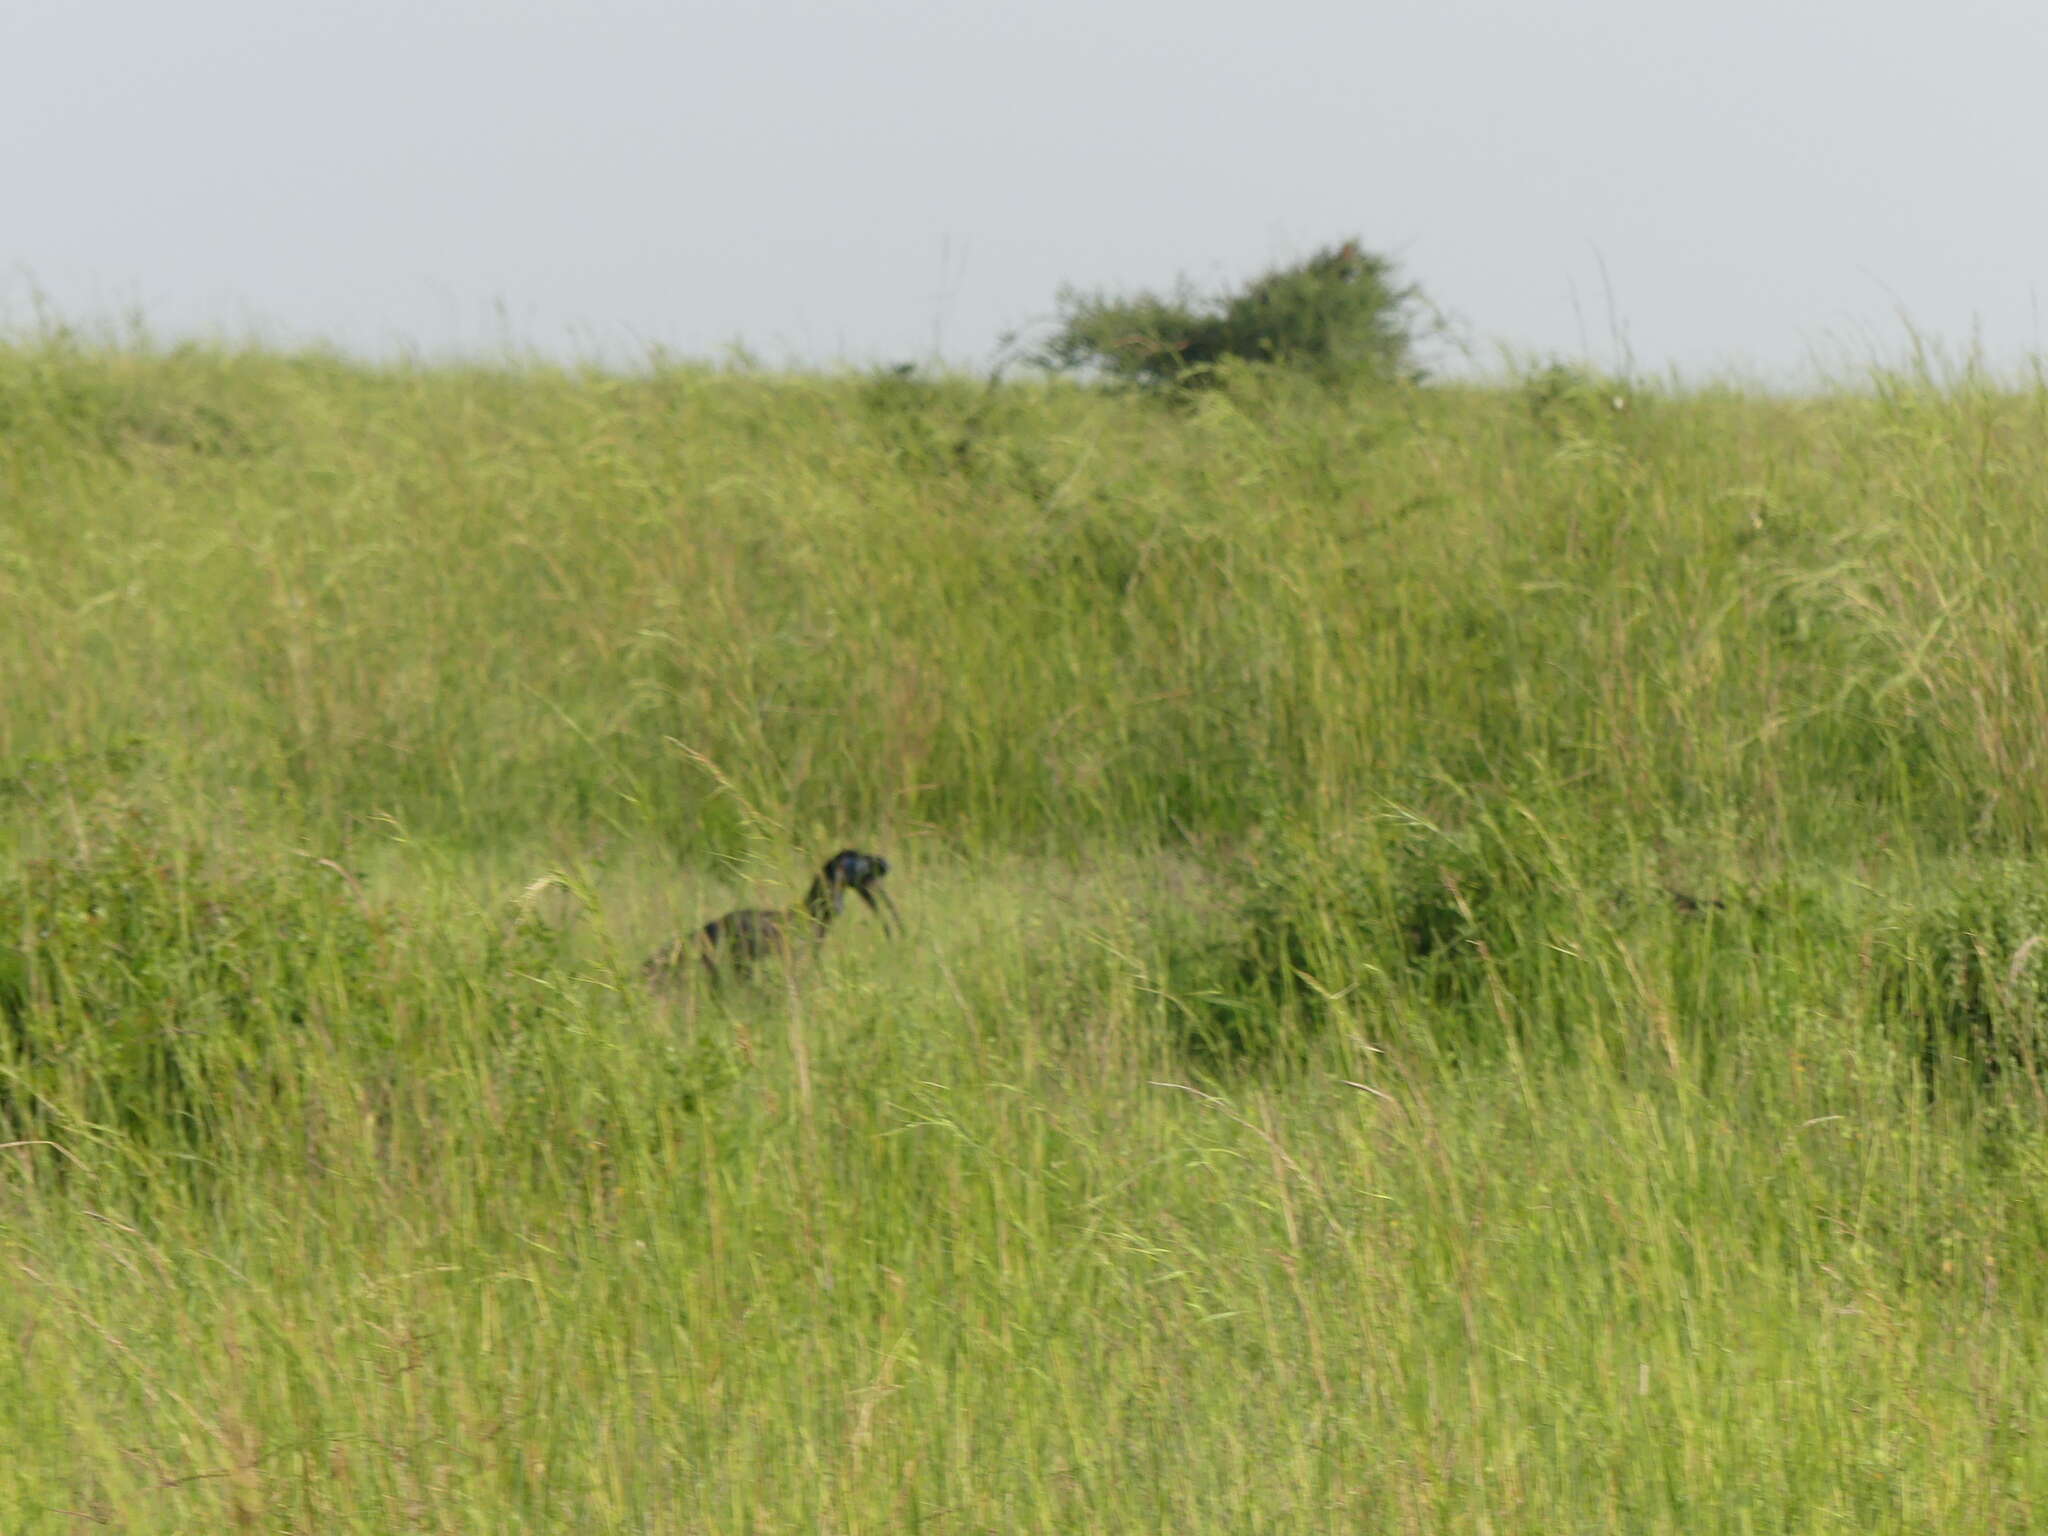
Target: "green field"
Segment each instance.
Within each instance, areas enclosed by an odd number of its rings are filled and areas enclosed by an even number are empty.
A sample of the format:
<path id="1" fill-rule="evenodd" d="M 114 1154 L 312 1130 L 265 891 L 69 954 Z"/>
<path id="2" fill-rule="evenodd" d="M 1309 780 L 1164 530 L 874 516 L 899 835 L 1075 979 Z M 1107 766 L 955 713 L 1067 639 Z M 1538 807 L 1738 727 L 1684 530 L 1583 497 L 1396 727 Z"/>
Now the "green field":
<path id="1" fill-rule="evenodd" d="M 1808 397 L 1637 388 L 1556 371 L 1510 383 L 1332 396 L 1253 373 L 1179 403 L 1061 385 L 657 367 L 638 375 L 89 345 L 57 336 L 0 347 L 0 1149 L 0 1532 L 1982 1532 L 2048 1524 L 2048 1088 L 2034 1050 L 2048 1032 L 2048 521 L 2048 391 L 1907 371 Z M 793 902 L 823 856 L 849 843 L 888 855 L 904 939 L 853 909 L 812 966 L 657 997 L 636 979 L 648 951 L 732 904 Z"/>

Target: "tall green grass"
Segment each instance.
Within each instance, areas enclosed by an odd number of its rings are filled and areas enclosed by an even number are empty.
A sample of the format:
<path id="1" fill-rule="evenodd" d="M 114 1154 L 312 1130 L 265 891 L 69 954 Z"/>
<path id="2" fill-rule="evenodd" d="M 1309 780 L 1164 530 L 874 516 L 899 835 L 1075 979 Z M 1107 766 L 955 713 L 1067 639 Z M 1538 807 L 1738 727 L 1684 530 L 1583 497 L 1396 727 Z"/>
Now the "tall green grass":
<path id="1" fill-rule="evenodd" d="M 366 369 L 326 357 L 100 348 L 54 335 L 0 357 L 0 1331 L 0 1530 L 1974 1531 L 2038 1524 L 2048 1208 L 2038 1025 L 2048 1000 L 2041 602 L 2048 571 L 2048 394 L 1905 374 L 1810 399 L 1648 390 L 1558 371 L 1506 386 L 1332 396 L 1251 372 L 1182 407 L 1053 385 L 659 369 L 629 377 L 524 366 Z M 848 842 L 888 853 L 908 939 L 848 916 L 811 968 L 660 999 L 634 978 L 653 943 L 739 901 L 792 901 L 815 862 Z"/>

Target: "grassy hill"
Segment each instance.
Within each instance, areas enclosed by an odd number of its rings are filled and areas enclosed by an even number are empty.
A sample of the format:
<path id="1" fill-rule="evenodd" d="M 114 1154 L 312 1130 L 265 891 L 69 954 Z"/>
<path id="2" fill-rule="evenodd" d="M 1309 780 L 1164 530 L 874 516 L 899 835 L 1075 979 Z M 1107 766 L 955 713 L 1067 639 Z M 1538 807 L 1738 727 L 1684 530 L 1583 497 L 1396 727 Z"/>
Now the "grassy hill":
<path id="1" fill-rule="evenodd" d="M 365 368 L 320 356 L 102 350 L 57 338 L 0 349 L 0 1259 L 0 1529 L 10 1531 L 1928 1531 L 2032 1529 L 2048 1486 L 2048 1180 L 2040 1020 L 2048 1015 L 2048 393 L 1901 375 L 1818 399 L 1645 391 L 1557 371 L 1513 385 L 1335 397 L 1249 374 L 1184 406 L 1059 386 L 662 369 L 635 378 L 530 367 Z M 823 856 L 848 843 L 887 853 L 910 933 L 896 944 L 856 911 L 801 975 L 652 997 L 635 970 L 655 944 L 738 902 L 791 903 Z"/>

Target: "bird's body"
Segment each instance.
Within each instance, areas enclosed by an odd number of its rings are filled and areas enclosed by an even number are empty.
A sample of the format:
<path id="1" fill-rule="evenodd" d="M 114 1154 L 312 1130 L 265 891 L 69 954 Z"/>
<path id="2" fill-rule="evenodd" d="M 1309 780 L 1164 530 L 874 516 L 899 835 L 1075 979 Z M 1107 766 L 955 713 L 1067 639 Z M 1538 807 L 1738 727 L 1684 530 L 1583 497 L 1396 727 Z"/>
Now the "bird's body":
<path id="1" fill-rule="evenodd" d="M 887 924 L 895 912 L 893 901 L 878 883 L 889 873 L 888 862 L 881 857 L 846 848 L 826 862 L 798 907 L 790 909 L 741 908 L 710 921 L 694 933 L 666 946 L 647 961 L 642 972 L 654 984 L 674 981 L 694 957 L 714 978 L 725 971 L 744 977 L 760 960 L 775 956 L 787 961 L 800 949 L 815 949 L 842 908 L 846 891 L 851 890 Z M 878 895 L 888 910 L 877 904 Z"/>

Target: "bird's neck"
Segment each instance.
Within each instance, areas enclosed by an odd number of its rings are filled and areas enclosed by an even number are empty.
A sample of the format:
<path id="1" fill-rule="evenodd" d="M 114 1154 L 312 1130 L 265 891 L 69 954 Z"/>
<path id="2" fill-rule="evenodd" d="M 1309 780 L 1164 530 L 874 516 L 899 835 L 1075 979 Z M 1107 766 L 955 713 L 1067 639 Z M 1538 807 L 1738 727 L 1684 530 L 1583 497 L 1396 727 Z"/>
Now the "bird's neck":
<path id="1" fill-rule="evenodd" d="M 835 915 L 837 907 L 834 890 L 821 875 L 813 880 L 802 904 L 802 910 L 812 921 L 821 927 L 829 924 Z"/>

